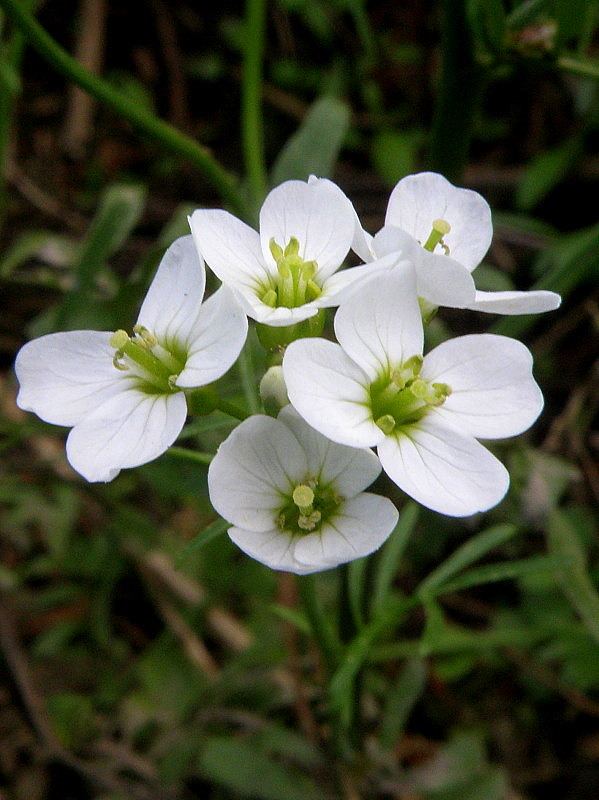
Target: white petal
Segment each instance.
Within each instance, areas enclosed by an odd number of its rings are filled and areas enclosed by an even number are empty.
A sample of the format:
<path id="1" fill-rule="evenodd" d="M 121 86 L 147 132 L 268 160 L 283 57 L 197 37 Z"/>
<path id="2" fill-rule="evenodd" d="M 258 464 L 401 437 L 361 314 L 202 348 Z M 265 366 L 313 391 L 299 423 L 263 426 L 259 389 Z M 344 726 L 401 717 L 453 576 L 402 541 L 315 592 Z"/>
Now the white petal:
<path id="1" fill-rule="evenodd" d="M 228 531 L 229 537 L 241 550 L 251 557 L 271 568 L 301 574 L 305 574 L 312 571 L 294 559 L 294 539 L 288 534 L 283 532 L 276 528 L 264 531 L 254 531 L 232 526 Z"/>
<path id="2" fill-rule="evenodd" d="M 194 211 L 188 221 L 197 247 L 207 263 L 223 283 L 231 284 L 231 288 L 255 291 L 257 285 L 267 280 L 269 273 L 261 252 L 260 239 L 257 232 L 228 212 L 218 209 L 199 209 Z"/>
<path id="3" fill-rule="evenodd" d="M 109 399 L 73 428 L 67 440 L 67 457 L 73 468 L 90 482 L 112 480 L 122 468 L 134 467 L 151 461 L 166 451 L 175 440 L 183 427 L 187 412 L 185 396 L 181 393 L 166 395 L 149 395 L 137 389 L 129 389 L 117 396 Z"/>
<path id="4" fill-rule="evenodd" d="M 176 240 L 165 253 L 147 293 L 139 313 L 138 322 L 156 336 L 161 344 L 168 349 L 173 344 L 183 344 L 186 340 L 197 316 L 204 293 L 205 285 L 205 269 L 191 236 L 184 236 Z"/>
<path id="5" fill-rule="evenodd" d="M 378 454 L 384 469 L 391 479 L 405 492 L 426 507 L 443 514 L 459 517 L 468 516 L 496 505 L 506 493 L 509 483 L 509 476 L 506 469 L 490 452 L 474 439 L 439 424 L 429 417 L 425 417 L 416 425 L 409 426 L 395 436 L 389 436 L 378 447 Z"/>
<path id="6" fill-rule="evenodd" d="M 306 477 L 308 471 L 305 453 L 293 433 L 280 421 L 261 415 L 255 415 L 241 423 L 220 446 L 210 465 L 208 473 L 208 483 L 211 502 L 220 515 L 233 524 L 247 530 L 258 531 L 271 530 L 281 509 L 285 504 L 285 495 L 289 495 L 295 485 Z"/>
<path id="7" fill-rule="evenodd" d="M 397 255 L 393 254 L 366 264 L 340 270 L 329 277 L 322 286 L 322 295 L 314 302 L 321 307 L 329 307 L 339 305 L 352 292 L 360 286 L 364 280 L 375 274 L 379 274 L 399 265 Z M 404 260 L 403 265 L 408 264 Z"/>
<path id="8" fill-rule="evenodd" d="M 376 235 L 374 241 L 374 249 L 379 258 L 395 253 L 398 257 L 411 260 L 416 270 L 416 287 L 418 296 L 424 298 L 434 305 L 462 308 L 473 302 L 475 295 L 475 285 L 470 273 L 463 265 L 444 254 L 431 253 L 423 249 L 410 234 L 391 225 L 386 225 Z"/>
<path id="9" fill-rule="evenodd" d="M 284 249 L 292 236 L 299 241 L 299 255 L 306 261 L 317 261 L 316 281 L 321 283 L 331 274 L 338 269 L 349 250 L 354 234 L 354 210 L 349 200 L 332 181 L 317 178 L 309 183 L 295 180 L 287 181 L 273 189 L 266 198 L 260 213 L 260 235 L 264 259 L 275 269 L 275 263 L 270 250 L 271 238 Z"/>
<path id="10" fill-rule="evenodd" d="M 539 313 L 554 310 L 560 306 L 561 298 L 559 294 L 544 290 L 533 290 L 531 291 L 502 291 L 490 292 L 476 291 L 474 302 L 466 307 L 478 311 L 508 315 L 528 314 Z"/>
<path id="11" fill-rule="evenodd" d="M 397 510 L 388 498 L 369 493 L 362 493 L 342 504 L 329 522 L 324 524 L 320 532 L 294 538 L 294 559 L 302 567 L 302 574 L 328 569 L 343 563 L 363 557 L 378 549 L 393 531 L 399 516 Z"/>
<path id="12" fill-rule="evenodd" d="M 242 304 L 248 315 L 259 323 L 275 327 L 281 327 L 296 324 L 309 318 L 316 315 L 318 313 L 320 306 L 317 301 L 310 302 L 298 307 L 291 308 L 281 307 L 272 308 L 264 303 L 255 295 L 251 296 L 245 294 L 242 300 Z"/>
<path id="13" fill-rule="evenodd" d="M 52 424 L 72 426 L 110 397 L 121 392 L 131 384 L 131 378 L 124 372 L 118 370 L 113 366 L 114 349 L 109 344 L 111 332 L 81 331 L 69 331 L 50 334 L 31 341 L 22 347 L 16 358 L 15 369 L 20 386 L 16 404 L 24 410 L 34 412 L 42 419 Z"/>
<path id="14" fill-rule="evenodd" d="M 190 332 L 188 344 L 188 356 L 184 370 L 180 374 L 176 382 L 179 387 L 196 387 L 205 385 L 219 378 L 231 367 L 238 357 L 247 337 L 248 324 L 246 315 L 229 288 L 223 285 L 201 307 L 194 326 Z"/>
<path id="15" fill-rule="evenodd" d="M 303 447 L 308 461 L 308 472 L 316 477 L 324 485 L 332 484 L 336 492 L 345 498 L 352 498 L 373 482 L 381 472 L 381 466 L 379 460 L 371 450 L 351 447 L 335 443 L 308 425 L 291 405 L 286 405 L 278 415 L 278 419 L 289 427 Z"/>
<path id="16" fill-rule="evenodd" d="M 375 257 L 373 247 L 373 239 L 372 235 L 365 231 L 362 227 L 356 213 L 355 222 L 354 237 L 352 241 L 351 249 L 365 262 L 371 262 Z"/>
<path id="17" fill-rule="evenodd" d="M 372 381 L 380 374 L 399 365 L 412 356 L 422 354 L 423 344 L 423 327 L 416 292 L 414 271 L 408 261 L 390 270 L 376 274 L 359 285 L 356 291 L 346 297 L 336 313 L 334 324 L 336 336 L 345 351 L 362 368 Z"/>
<path id="18" fill-rule="evenodd" d="M 492 237 L 492 222 L 490 209 L 484 198 L 474 191 L 455 187 L 440 174 L 424 172 L 401 179 L 391 193 L 384 224 L 401 228 L 412 236 L 423 246 L 431 233 L 433 221 L 442 218 L 451 225 L 451 231 L 443 238 L 450 251 L 451 257 L 471 271 L 481 262 L 490 245 Z M 436 252 L 441 252 L 440 246 Z"/>
<path id="19" fill-rule="evenodd" d="M 369 379 L 361 369 L 345 354 L 340 346 L 324 339 L 306 338 L 291 343 L 287 348 L 283 361 L 283 371 L 290 401 L 301 415 L 310 425 L 333 441 L 355 447 L 370 447 L 381 441 L 384 435 L 372 420 L 368 391 Z"/>
<path id="20" fill-rule="evenodd" d="M 447 340 L 425 356 L 421 374 L 423 380 L 447 383 L 453 391 L 443 405 L 430 411 L 437 419 L 461 432 L 483 438 L 501 438 L 517 434 L 527 429 L 539 415 L 543 406 L 542 394 L 532 375 L 532 357 L 528 349 L 516 339 L 491 334 L 475 334 Z"/>

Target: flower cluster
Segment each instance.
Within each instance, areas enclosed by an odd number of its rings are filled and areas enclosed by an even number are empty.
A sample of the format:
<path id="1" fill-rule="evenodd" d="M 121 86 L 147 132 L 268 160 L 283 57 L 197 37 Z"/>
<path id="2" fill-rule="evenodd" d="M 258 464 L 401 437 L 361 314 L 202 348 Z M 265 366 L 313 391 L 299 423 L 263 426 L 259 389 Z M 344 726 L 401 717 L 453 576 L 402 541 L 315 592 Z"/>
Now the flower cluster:
<path id="1" fill-rule="evenodd" d="M 378 548 L 394 528 L 399 514 L 389 499 L 363 491 L 384 471 L 399 488 L 425 506 L 451 516 L 467 516 L 496 505 L 508 490 L 509 476 L 503 465 L 478 441 L 509 437 L 528 429 L 543 408 L 542 395 L 532 375 L 532 356 L 519 341 L 489 333 L 452 338 L 424 354 L 425 327 L 440 305 L 504 314 L 533 313 L 555 309 L 561 300 L 553 292 L 483 292 L 476 289 L 471 273 L 480 264 L 492 240 L 490 207 L 478 193 L 454 187 L 439 174 L 423 173 L 402 179 L 390 195 L 384 226 L 374 237 L 364 231 L 349 198 L 330 180 L 289 181 L 272 190 L 261 207 L 259 233 L 222 209 L 199 209 L 189 218 L 192 235 L 179 239 L 166 251 L 131 333 L 82 331 L 49 334 L 23 346 L 14 365 L 20 385 L 17 404 L 51 423 L 72 427 L 66 443 L 70 464 L 89 481 L 111 481 L 122 468 L 138 466 L 157 457 L 174 443 L 199 394 L 231 368 L 245 343 L 250 316 L 272 365 L 260 383 L 266 413 L 247 417 L 221 445 L 209 466 L 208 485 L 213 506 L 232 526 L 228 533 L 241 549 L 271 567 L 301 574 L 326 569 L 365 555 Z M 205 261 L 223 285 L 205 302 Z M 334 317 L 335 342 L 323 336 L 327 308 L 338 307 Z M 364 262 L 360 266 L 341 269 L 350 249 Z"/>

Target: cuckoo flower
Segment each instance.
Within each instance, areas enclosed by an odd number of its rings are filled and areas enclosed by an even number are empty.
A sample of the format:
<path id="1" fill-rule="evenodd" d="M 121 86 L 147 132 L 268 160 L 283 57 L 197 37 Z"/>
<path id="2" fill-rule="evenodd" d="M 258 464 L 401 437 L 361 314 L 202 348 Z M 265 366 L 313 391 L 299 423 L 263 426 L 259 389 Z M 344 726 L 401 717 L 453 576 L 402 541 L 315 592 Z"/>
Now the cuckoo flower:
<path id="1" fill-rule="evenodd" d="M 405 177 L 399 181 L 391 193 L 387 209 L 384 227 L 373 237 L 366 233 L 358 223 L 352 247 L 364 261 L 371 262 L 395 254 L 399 257 L 411 259 L 416 266 L 418 295 L 433 306 L 448 306 L 502 314 L 536 313 L 556 309 L 560 303 L 559 295 L 545 290 L 484 292 L 476 290 L 470 273 L 479 265 L 491 244 L 492 236 L 492 222 L 490 209 L 486 201 L 475 191 L 455 187 L 439 174 L 426 172 Z"/>
<path id="2" fill-rule="evenodd" d="M 376 550 L 391 533 L 399 515 L 389 499 L 362 491 L 380 474 L 380 464 L 372 452 L 333 443 L 309 426 L 290 406 L 286 406 L 276 419 L 260 415 L 252 416 L 240 424 L 221 445 L 209 468 L 208 481 L 211 501 L 216 510 L 232 524 L 228 535 L 245 553 L 272 568 L 303 574 L 324 570 L 366 555 Z"/>
<path id="3" fill-rule="evenodd" d="M 188 411 L 184 390 L 199 387 L 214 381 L 227 371 L 237 358 L 247 335 L 247 318 L 229 290 L 222 287 L 204 303 L 205 271 L 191 237 L 177 239 L 165 254 L 143 303 L 132 338 L 123 329 L 115 332 L 79 331 L 53 333 L 27 343 L 18 354 L 15 367 L 20 386 L 17 402 L 22 409 L 32 411 L 49 423 L 72 427 L 67 440 L 67 456 L 72 466 L 89 481 L 110 481 L 124 468 L 138 466 L 154 459 L 166 450 L 179 435 Z"/>
<path id="4" fill-rule="evenodd" d="M 317 315 L 320 309 L 338 304 L 340 294 L 355 276 L 363 274 L 363 267 L 337 272 L 350 248 L 355 231 L 355 213 L 349 200 L 339 188 L 329 180 L 312 178 L 307 182 L 293 180 L 285 182 L 269 192 L 260 212 L 260 229 L 259 233 L 226 211 L 218 209 L 198 209 L 190 217 L 191 230 L 200 253 L 222 282 L 235 290 L 248 315 L 260 323 L 278 327 L 294 325 Z"/>
<path id="5" fill-rule="evenodd" d="M 506 469 L 477 439 L 494 439 L 514 435 L 528 428 L 542 410 L 542 395 L 531 374 L 532 358 L 525 345 L 506 337 L 486 334 L 465 336 L 445 341 L 423 358 L 423 330 L 413 268 L 398 267 L 369 278 L 341 304 L 335 318 L 335 332 L 340 345 L 320 338 L 298 340 L 289 346 L 284 357 L 283 369 L 290 401 L 306 421 L 335 442 L 356 447 L 376 446 L 384 470 L 399 487 L 425 506 L 451 516 L 466 516 L 491 507 L 501 500 L 510 482 Z"/>

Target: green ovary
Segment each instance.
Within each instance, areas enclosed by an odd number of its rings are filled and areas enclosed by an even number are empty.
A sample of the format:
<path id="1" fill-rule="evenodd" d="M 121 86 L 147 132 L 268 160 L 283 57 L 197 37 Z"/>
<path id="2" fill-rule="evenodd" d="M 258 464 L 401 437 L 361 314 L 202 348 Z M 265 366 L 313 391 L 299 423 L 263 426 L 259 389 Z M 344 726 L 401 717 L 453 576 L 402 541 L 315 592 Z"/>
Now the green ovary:
<path id="1" fill-rule="evenodd" d="M 304 480 L 294 486 L 290 495 L 286 496 L 286 501 L 278 513 L 276 523 L 280 530 L 291 535 L 304 535 L 320 531 L 323 524 L 327 522 L 336 511 L 343 499 L 330 485 L 321 486 L 316 478 L 307 475 Z"/>
<path id="2" fill-rule="evenodd" d="M 149 394 L 168 394 L 179 391 L 175 384 L 177 378 L 184 366 L 185 359 L 181 357 L 181 353 L 173 353 L 173 348 L 168 349 L 162 346 L 154 335 L 143 326 L 135 325 L 134 330 L 134 336 L 130 337 L 125 330 L 119 330 L 112 334 L 109 344 L 116 349 L 112 362 L 116 369 L 123 371 L 128 371 L 139 380 L 139 387 Z"/>
<path id="3" fill-rule="evenodd" d="M 273 237 L 270 242 L 270 249 L 277 266 L 277 275 L 272 275 L 269 284 L 260 286 L 259 295 L 264 303 L 273 308 L 279 307 L 294 308 L 301 306 L 318 298 L 322 292 L 321 287 L 313 280 L 318 268 L 316 261 L 304 261 L 299 255 L 299 242 L 295 237 L 291 237 L 284 250 L 275 241 Z"/>
<path id="4" fill-rule="evenodd" d="M 419 377 L 423 360 L 421 356 L 413 356 L 401 365 L 380 377 L 369 387 L 372 416 L 375 423 L 386 435 L 390 435 L 400 427 L 416 422 L 424 416 L 430 408 L 442 405 L 451 393 L 451 387 L 443 383 L 430 383 Z"/>

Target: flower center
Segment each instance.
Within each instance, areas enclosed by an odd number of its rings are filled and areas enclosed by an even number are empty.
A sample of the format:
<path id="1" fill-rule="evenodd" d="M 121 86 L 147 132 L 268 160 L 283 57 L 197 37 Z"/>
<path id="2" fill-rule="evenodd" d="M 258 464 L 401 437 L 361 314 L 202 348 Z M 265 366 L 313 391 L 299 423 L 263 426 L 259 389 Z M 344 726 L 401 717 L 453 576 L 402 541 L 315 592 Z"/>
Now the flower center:
<path id="1" fill-rule="evenodd" d="M 277 525 L 280 530 L 291 535 L 303 535 L 320 530 L 322 525 L 331 517 L 344 499 L 329 485 L 323 486 L 312 476 L 307 476 L 304 481 L 295 485 L 291 494 L 277 516 Z"/>
<path id="2" fill-rule="evenodd" d="M 442 405 L 451 393 L 451 387 L 443 383 L 430 383 L 419 377 L 423 361 L 422 356 L 415 355 L 387 375 L 382 376 L 370 385 L 370 393 L 372 416 L 376 424 L 386 435 L 390 435 L 398 428 L 416 422 L 426 414 L 429 408 Z"/>
<path id="3" fill-rule="evenodd" d="M 443 237 L 449 233 L 451 229 L 450 225 L 445 219 L 435 219 L 432 224 L 432 229 L 427 240 L 422 247 L 429 252 L 434 252 L 436 246 L 440 244 L 446 256 L 450 254 L 449 248 L 444 242 Z"/>
<path id="4" fill-rule="evenodd" d="M 151 393 L 172 393 L 178 391 L 175 383 L 178 376 L 184 367 L 184 363 L 179 355 L 175 355 L 160 344 L 154 334 L 143 326 L 137 325 L 133 328 L 134 336 L 130 337 L 125 330 L 118 330 L 110 337 L 110 346 L 116 348 L 112 364 L 121 371 L 130 370 L 140 381 L 145 391 Z"/>
<path id="5" fill-rule="evenodd" d="M 293 308 L 301 306 L 319 297 L 322 290 L 313 279 L 318 268 L 317 261 L 304 261 L 299 255 L 299 242 L 295 237 L 291 237 L 284 250 L 272 238 L 270 242 L 270 249 L 277 266 L 277 275 L 271 276 L 269 284 L 261 287 L 261 299 L 267 305 L 274 308 L 279 307 Z"/>

